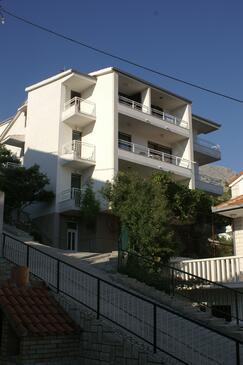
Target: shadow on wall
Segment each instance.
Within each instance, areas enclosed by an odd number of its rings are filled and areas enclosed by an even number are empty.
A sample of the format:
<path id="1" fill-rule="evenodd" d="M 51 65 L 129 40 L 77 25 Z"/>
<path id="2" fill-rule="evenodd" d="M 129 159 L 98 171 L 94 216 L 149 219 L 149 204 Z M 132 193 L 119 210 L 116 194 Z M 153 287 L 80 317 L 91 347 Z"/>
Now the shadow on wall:
<path id="1" fill-rule="evenodd" d="M 87 166 L 74 159 L 68 160 L 64 165 L 62 160 L 57 156 L 56 152 L 45 153 L 45 152 L 30 149 L 25 152 L 24 164 L 27 168 L 37 163 L 40 167 L 40 171 L 46 174 L 50 181 L 50 185 L 46 188 L 53 191 L 55 195 L 54 201 L 48 204 L 42 203 L 35 204 L 28 209 L 28 212 L 33 219 L 43 237 L 42 243 L 50 244 L 52 241 L 52 245 L 64 249 L 72 249 L 80 251 L 97 252 L 109 252 L 117 248 L 118 234 L 118 224 L 117 219 L 107 212 L 104 200 L 99 192 L 106 182 L 93 179 L 93 190 L 97 192 L 96 197 L 101 203 L 101 212 L 96 219 L 96 223 L 92 229 L 88 229 L 85 223 L 81 221 L 79 213 L 80 209 L 71 188 L 72 184 L 72 174 L 81 175 L 82 186 L 92 175 L 94 170 L 94 166 Z M 72 232 L 74 241 L 72 247 L 68 247 L 68 233 Z"/>

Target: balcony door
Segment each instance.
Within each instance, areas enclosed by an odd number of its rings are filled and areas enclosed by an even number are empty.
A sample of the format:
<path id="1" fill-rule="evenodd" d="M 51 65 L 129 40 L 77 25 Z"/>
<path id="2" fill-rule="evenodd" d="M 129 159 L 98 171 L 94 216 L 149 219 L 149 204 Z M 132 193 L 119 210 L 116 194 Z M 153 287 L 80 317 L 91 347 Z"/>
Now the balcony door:
<path id="1" fill-rule="evenodd" d="M 154 158 L 162 160 L 166 162 L 171 163 L 172 161 L 172 156 L 171 158 L 172 153 L 172 149 L 168 147 L 160 145 L 160 144 L 154 142 L 148 141 L 148 147 L 150 150 L 150 156 Z"/>
<path id="2" fill-rule="evenodd" d="M 72 150 L 76 153 L 76 157 L 79 158 L 81 158 L 82 148 L 81 139 L 82 141 L 82 132 L 81 132 L 77 130 L 72 130 Z"/>
<path id="3" fill-rule="evenodd" d="M 79 207 L 81 203 L 81 190 L 82 178 L 81 174 L 73 173 L 71 175 L 71 200 L 72 198 L 75 202 L 75 206 Z"/>
<path id="4" fill-rule="evenodd" d="M 73 251 L 77 251 L 78 234 L 77 225 L 77 224 L 72 222 L 68 222 L 67 225 L 67 249 Z"/>
<path id="5" fill-rule="evenodd" d="M 119 132 L 118 137 L 118 147 L 125 150 L 131 151 L 131 146 L 132 136 L 128 134 L 121 132 Z"/>

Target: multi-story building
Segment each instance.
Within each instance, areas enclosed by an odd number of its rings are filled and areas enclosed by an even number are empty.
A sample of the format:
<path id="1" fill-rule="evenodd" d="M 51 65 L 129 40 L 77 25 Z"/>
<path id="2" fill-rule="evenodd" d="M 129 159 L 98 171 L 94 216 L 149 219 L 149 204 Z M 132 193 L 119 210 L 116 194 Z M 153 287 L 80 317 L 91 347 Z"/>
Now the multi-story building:
<path id="1" fill-rule="evenodd" d="M 20 156 L 26 168 L 37 163 L 50 179 L 50 186 L 55 194 L 55 201 L 48 205 L 39 205 L 31 211 L 32 216 L 54 243 L 60 247 L 69 249 L 106 250 L 112 249 L 116 233 L 115 224 L 104 210 L 97 222 L 96 233 L 85 230 L 79 219 L 80 199 L 80 192 L 87 179 L 92 178 L 94 190 L 98 192 L 107 180 L 111 181 L 119 170 L 139 172 L 142 176 L 148 176 L 156 170 L 169 171 L 173 173 L 174 179 L 192 188 L 199 188 L 215 194 L 222 194 L 222 188 L 217 181 L 199 174 L 199 166 L 220 160 L 220 149 L 218 145 L 200 138 L 200 136 L 217 130 L 221 126 L 212 121 L 192 114 L 192 105 L 191 101 L 115 68 L 108 68 L 89 74 L 83 74 L 71 69 L 60 73 L 26 88 L 27 100 L 17 111 L 16 115 L 0 125 L 0 141 Z"/>

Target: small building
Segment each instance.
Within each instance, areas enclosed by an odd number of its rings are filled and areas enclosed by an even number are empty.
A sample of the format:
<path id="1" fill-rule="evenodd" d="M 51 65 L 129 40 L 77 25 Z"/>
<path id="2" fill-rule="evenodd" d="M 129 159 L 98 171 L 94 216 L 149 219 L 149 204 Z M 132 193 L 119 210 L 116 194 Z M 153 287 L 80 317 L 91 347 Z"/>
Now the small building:
<path id="1" fill-rule="evenodd" d="M 25 365 L 58 364 L 77 364 L 80 350 L 80 329 L 50 294 L 46 287 L 17 286 L 13 281 L 7 280 L 0 290 L 0 363 L 4 365 L 15 364 Z"/>
<path id="2" fill-rule="evenodd" d="M 233 179 L 229 185 L 231 189 L 232 198 L 227 201 L 220 204 L 212 208 L 213 213 L 217 213 L 227 217 L 232 218 L 233 241 L 234 245 L 234 255 L 239 256 L 243 256 L 243 171 L 236 175 Z"/>

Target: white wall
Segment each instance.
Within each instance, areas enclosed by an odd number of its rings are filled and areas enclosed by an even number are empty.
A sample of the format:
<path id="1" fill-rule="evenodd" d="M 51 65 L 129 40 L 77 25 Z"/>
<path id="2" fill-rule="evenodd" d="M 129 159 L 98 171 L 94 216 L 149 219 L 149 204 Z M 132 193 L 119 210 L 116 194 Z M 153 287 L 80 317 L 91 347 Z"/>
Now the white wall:
<path id="1" fill-rule="evenodd" d="M 235 218 L 233 221 L 233 231 L 234 249 L 234 255 L 236 255 L 243 256 L 243 217 L 239 217 L 241 218 Z"/>
<path id="2" fill-rule="evenodd" d="M 94 185 L 95 189 L 100 189 L 107 180 L 112 180 L 117 172 L 118 170 L 118 145 L 117 141 L 118 129 L 118 113 L 117 109 L 118 99 L 118 76 L 115 72 L 102 75 L 97 77 L 97 82 L 94 90 L 92 99 L 96 102 L 96 120 L 93 127 L 92 134 L 87 135 L 83 140 L 93 144 L 96 146 L 96 165 L 92 177 L 94 181 Z"/>
<path id="3" fill-rule="evenodd" d="M 236 197 L 240 195 L 243 195 L 243 175 L 236 183 L 231 186 L 231 190 L 232 198 Z"/>
<path id="4" fill-rule="evenodd" d="M 36 163 L 40 166 L 40 170 L 46 174 L 50 180 L 50 184 L 48 188 L 52 190 L 56 195 L 58 158 L 59 134 L 60 112 L 61 88 L 61 79 L 33 90 L 28 92 L 28 107 L 26 132 L 25 151 L 25 155 L 24 159 L 26 168 Z M 41 214 L 42 215 L 55 211 L 55 203 L 44 212 L 42 207 L 33 208 L 33 214 L 37 215 Z"/>

